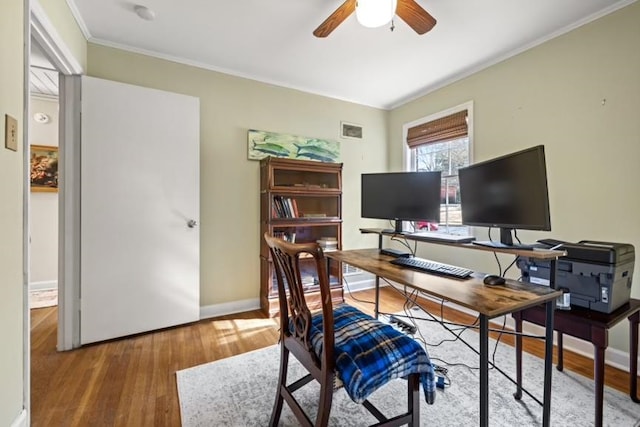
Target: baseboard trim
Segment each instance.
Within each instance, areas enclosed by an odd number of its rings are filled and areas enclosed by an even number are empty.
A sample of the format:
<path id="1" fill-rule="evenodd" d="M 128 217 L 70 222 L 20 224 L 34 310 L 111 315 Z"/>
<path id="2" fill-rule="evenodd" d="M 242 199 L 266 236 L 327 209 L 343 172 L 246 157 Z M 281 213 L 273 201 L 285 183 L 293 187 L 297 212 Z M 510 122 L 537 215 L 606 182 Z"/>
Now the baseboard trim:
<path id="1" fill-rule="evenodd" d="M 249 311 L 260 309 L 260 302 L 258 298 L 253 299 L 248 299 L 200 307 L 200 319 L 205 319 Z"/>
<path id="2" fill-rule="evenodd" d="M 358 274 L 351 277 L 344 277 L 344 291 L 348 293 L 371 289 L 375 288 L 375 278 L 367 277 L 361 274 Z M 381 286 L 389 286 L 385 283 L 381 282 Z"/>
<path id="3" fill-rule="evenodd" d="M 42 290 L 57 289 L 58 287 L 58 283 L 57 280 L 55 280 L 51 281 L 29 282 L 29 290 Z"/>
<path id="4" fill-rule="evenodd" d="M 563 335 L 563 348 L 593 360 L 594 358 L 593 349 L 593 345 L 586 341 L 566 335 Z M 607 348 L 605 352 L 605 364 L 629 373 L 630 354 L 621 350 L 613 348 Z M 375 288 L 375 280 L 369 280 L 367 281 L 361 281 L 354 284 L 348 284 L 351 292 Z M 528 322 L 523 322 L 523 332 L 534 335 L 544 335 L 544 328 Z M 446 306 L 463 313 L 474 316 L 478 313 L 450 302 L 445 302 Z M 506 322 L 506 326 L 515 330 L 515 324 L 514 320 L 511 316 L 507 316 Z M 502 327 L 503 317 L 491 319 L 490 323 L 495 326 Z M 424 295 L 421 295 L 426 299 L 439 303 L 439 299 Z M 558 343 L 554 335 L 554 344 Z M 637 364 L 640 364 L 640 356 Z"/>
<path id="5" fill-rule="evenodd" d="M 11 423 L 10 427 L 26 427 L 28 426 L 27 419 L 27 413 L 26 409 L 23 408 L 22 410 L 16 419 Z"/>

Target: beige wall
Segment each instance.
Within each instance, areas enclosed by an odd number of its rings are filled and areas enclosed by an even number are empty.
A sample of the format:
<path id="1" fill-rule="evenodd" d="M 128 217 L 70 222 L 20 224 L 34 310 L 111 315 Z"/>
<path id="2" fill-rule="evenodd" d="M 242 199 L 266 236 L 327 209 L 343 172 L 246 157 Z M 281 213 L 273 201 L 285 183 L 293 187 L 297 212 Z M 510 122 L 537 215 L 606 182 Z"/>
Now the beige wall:
<path id="1" fill-rule="evenodd" d="M 549 236 L 570 241 L 587 239 L 631 243 L 640 251 L 640 226 L 638 220 L 640 194 L 636 189 L 640 179 L 640 119 L 640 2 L 634 4 L 458 82 L 396 109 L 390 114 L 390 168 L 402 168 L 402 128 L 403 124 L 469 100 L 474 101 L 474 158 L 478 161 L 542 143 L 546 149 L 552 228 L 550 233 L 518 233 L 526 242 Z M 435 253 L 445 260 L 469 265 L 482 271 L 493 272 L 498 270 L 492 256 L 468 251 L 464 253 L 431 248 L 430 255 Z M 614 330 L 611 346 L 628 350 L 628 328 L 625 323 Z M 640 280 L 637 273 L 632 289 L 632 297 L 640 298 Z M 476 233 L 485 240 L 487 229 L 477 227 Z"/>
<path id="2" fill-rule="evenodd" d="M 201 113 L 201 213 L 201 306 L 259 298 L 259 162 L 247 160 L 247 129 L 255 129 L 282 132 L 341 141 L 341 160 L 344 164 L 344 243 L 346 247 L 369 246 L 375 243 L 359 235 L 359 176 L 362 171 L 386 170 L 386 118 L 388 113 L 384 111 L 209 71 L 97 45 L 88 44 L 88 75 L 200 97 Z M 340 120 L 364 125 L 363 141 L 339 139 Z"/>
<path id="3" fill-rule="evenodd" d="M 23 147 L 22 136 L 24 128 L 23 100 L 24 82 L 23 72 L 24 42 L 24 2 L 20 0 L 3 1 L 3 7 L 0 18 L 0 84 L 0 163 L 0 211 L 0 340 L 2 347 L 0 354 L 0 425 L 10 426 L 18 417 L 23 409 L 24 376 L 23 355 L 24 346 L 23 333 L 24 329 L 23 316 L 23 215 Z M 7 150 L 4 143 L 6 113 L 18 120 L 18 152 Z"/>
<path id="4" fill-rule="evenodd" d="M 29 218 L 30 238 L 30 256 L 29 260 L 30 276 L 30 288 L 51 288 L 57 286 L 58 260 L 58 192 L 30 192 L 30 214 Z M 30 143 L 38 145 L 58 146 L 58 101 L 31 97 L 29 121 L 30 125 L 29 137 Z M 45 123 L 36 122 L 33 118 L 35 112 L 41 112 L 47 114 L 50 118 L 49 122 Z"/>

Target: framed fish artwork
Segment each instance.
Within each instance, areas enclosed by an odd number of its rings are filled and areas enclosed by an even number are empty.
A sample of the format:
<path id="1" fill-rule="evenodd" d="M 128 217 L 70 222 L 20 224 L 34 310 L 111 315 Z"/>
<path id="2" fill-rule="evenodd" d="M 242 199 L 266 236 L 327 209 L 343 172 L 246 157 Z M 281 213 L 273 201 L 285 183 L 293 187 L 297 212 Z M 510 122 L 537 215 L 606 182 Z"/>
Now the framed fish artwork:
<path id="1" fill-rule="evenodd" d="M 340 146 L 338 141 L 326 140 L 287 134 L 263 131 L 250 129 L 248 132 L 248 158 L 251 160 L 258 160 L 269 156 L 308 160 L 333 163 L 338 161 L 340 152 Z"/>

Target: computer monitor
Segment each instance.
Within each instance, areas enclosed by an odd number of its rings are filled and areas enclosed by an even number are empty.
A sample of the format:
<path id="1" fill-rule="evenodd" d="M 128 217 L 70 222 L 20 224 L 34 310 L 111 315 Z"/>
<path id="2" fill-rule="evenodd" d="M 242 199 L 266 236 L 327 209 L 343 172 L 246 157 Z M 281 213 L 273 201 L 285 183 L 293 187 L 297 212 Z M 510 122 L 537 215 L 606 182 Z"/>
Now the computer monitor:
<path id="1" fill-rule="evenodd" d="M 365 218 L 387 219 L 395 221 L 395 232 L 399 233 L 403 232 L 402 221 L 428 221 L 438 223 L 440 218 L 441 172 L 407 172 L 362 174 L 361 211 L 361 216 Z"/>
<path id="2" fill-rule="evenodd" d="M 534 147 L 458 169 L 459 176 L 462 218 L 462 224 L 473 226 L 498 227 L 500 231 L 500 242 L 475 241 L 474 243 L 496 247 L 529 247 L 531 246 L 514 244 L 511 230 L 519 229 L 551 231 L 551 227 L 544 145 Z"/>

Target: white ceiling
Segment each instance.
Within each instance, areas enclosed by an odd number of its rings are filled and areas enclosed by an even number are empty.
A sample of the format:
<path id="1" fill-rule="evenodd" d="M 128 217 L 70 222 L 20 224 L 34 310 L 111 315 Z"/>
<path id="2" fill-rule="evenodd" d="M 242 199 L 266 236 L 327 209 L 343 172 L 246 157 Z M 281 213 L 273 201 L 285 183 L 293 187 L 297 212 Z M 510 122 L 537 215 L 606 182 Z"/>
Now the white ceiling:
<path id="1" fill-rule="evenodd" d="M 30 70 L 30 94 L 37 95 L 49 98 L 58 98 L 58 73 L 51 64 L 49 60 L 36 41 L 32 37 L 31 41 Z"/>
<path id="2" fill-rule="evenodd" d="M 439 21 L 431 32 L 419 36 L 397 17 L 393 33 L 388 27 L 369 29 L 359 26 L 354 14 L 345 20 L 334 32 L 324 39 L 315 38 L 311 32 L 341 4 L 340 0 L 136 0 L 155 12 L 155 21 L 144 21 L 133 12 L 135 2 L 124 0 L 67 0 L 88 40 L 92 42 L 138 52 L 239 76 L 379 108 L 392 108 L 620 8 L 636 0 L 415 0 Z"/>

